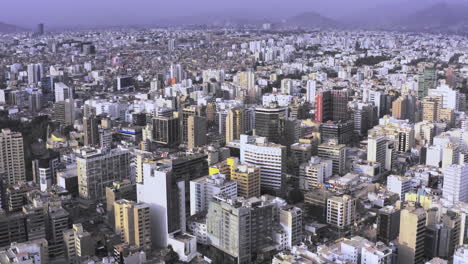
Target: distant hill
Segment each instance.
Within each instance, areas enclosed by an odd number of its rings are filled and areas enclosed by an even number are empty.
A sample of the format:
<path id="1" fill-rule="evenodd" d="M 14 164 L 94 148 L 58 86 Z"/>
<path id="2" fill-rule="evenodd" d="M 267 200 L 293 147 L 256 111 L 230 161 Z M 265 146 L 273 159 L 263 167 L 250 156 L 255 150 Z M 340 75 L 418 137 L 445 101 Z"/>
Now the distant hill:
<path id="1" fill-rule="evenodd" d="M 22 28 L 17 26 L 0 22 L 0 33 L 12 33 L 24 31 L 26 30 Z"/>
<path id="2" fill-rule="evenodd" d="M 337 27 L 341 25 L 336 21 L 332 19 L 315 12 L 309 11 L 310 12 L 305 12 L 287 19 L 286 22 L 288 25 L 293 26 L 308 28 L 318 27 L 321 28 L 326 28 Z"/>
<path id="3" fill-rule="evenodd" d="M 448 31 L 455 31 L 465 29 L 468 25 L 468 5 L 458 4 L 439 3 L 423 9 L 410 14 L 402 18 L 399 22 L 394 23 L 394 27 L 397 27 L 410 30 L 425 30 Z"/>

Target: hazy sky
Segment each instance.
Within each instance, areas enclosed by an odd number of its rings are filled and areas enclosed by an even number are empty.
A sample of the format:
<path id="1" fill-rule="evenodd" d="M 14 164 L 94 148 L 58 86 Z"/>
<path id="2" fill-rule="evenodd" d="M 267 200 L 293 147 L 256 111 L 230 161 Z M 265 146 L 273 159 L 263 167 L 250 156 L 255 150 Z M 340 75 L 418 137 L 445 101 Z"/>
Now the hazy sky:
<path id="1" fill-rule="evenodd" d="M 305 11 L 315 11 L 331 17 L 337 17 L 348 16 L 369 9 L 390 4 L 404 8 L 414 8 L 440 2 L 440 0 L 2 0 L 0 16 L 1 22 L 31 27 L 40 22 L 53 27 L 80 25 L 117 25 L 150 23 L 163 18 L 183 16 L 196 16 L 215 13 L 228 14 L 233 13 L 253 16 L 255 14 L 259 16 L 284 18 Z M 446 1 L 468 2 L 468 0 L 441 0 Z M 401 4 L 393 4 L 397 1 Z"/>

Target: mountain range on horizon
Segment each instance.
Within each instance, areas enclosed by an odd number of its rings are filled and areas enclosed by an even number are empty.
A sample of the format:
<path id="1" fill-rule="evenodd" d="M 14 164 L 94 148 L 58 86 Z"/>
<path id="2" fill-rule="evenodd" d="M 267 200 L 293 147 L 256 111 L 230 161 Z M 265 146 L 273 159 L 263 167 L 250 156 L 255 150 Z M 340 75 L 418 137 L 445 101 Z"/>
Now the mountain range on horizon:
<path id="1" fill-rule="evenodd" d="M 220 25 L 228 23 L 231 24 L 252 24 L 271 23 L 302 28 L 321 28 L 354 29 L 358 28 L 367 29 L 401 30 L 414 31 L 426 31 L 468 33 L 468 4 L 440 2 L 437 2 L 431 5 L 421 8 L 416 7 L 402 9 L 398 4 L 371 8 L 355 14 L 346 17 L 336 18 L 332 18 L 315 11 L 307 11 L 294 15 L 286 17 L 269 17 L 265 15 L 261 16 L 255 15 L 254 12 L 246 10 L 228 10 L 221 12 L 199 15 L 184 16 L 169 18 L 163 18 L 147 23 L 148 26 L 160 25 L 163 26 L 171 25 L 204 24 Z M 5 23 L 7 20 L 0 23 L 0 33 L 9 33 L 31 31 L 31 29 Z"/>

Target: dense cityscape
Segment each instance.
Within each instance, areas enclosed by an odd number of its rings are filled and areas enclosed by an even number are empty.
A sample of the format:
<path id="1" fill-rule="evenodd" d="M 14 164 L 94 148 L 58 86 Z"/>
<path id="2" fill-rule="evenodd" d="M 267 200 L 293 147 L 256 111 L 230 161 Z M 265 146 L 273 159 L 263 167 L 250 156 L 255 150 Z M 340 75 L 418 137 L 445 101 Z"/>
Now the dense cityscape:
<path id="1" fill-rule="evenodd" d="M 468 118 L 467 114 L 468 72 L 468 39 L 467 35 L 394 31 L 304 29 L 264 23 L 257 26 L 199 26 L 148 28 L 120 28 L 48 32 L 47 25 L 39 24 L 34 32 L 20 32 L 0 35 L 0 264 L 78 263 L 89 264 L 197 263 L 350 264 L 468 264 Z"/>

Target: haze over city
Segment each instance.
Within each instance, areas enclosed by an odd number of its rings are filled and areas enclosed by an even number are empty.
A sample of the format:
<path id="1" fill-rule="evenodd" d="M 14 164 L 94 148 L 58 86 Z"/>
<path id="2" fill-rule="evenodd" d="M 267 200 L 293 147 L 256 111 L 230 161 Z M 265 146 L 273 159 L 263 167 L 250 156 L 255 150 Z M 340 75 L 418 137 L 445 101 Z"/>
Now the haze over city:
<path id="1" fill-rule="evenodd" d="M 235 1 L 213 0 L 40 0 L 3 1 L 0 13 L 0 264 L 429 264 L 468 264 L 468 0 L 239 0 Z"/>

